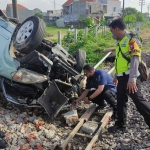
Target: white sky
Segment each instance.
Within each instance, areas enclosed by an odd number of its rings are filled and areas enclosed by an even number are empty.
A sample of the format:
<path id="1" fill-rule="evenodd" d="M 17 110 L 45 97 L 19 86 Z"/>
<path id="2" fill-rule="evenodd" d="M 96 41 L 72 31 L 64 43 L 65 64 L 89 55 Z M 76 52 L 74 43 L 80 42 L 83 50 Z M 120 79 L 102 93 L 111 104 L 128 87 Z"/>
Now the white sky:
<path id="1" fill-rule="evenodd" d="M 35 8 L 39 8 L 40 9 L 44 12 L 46 12 L 48 10 L 54 9 L 54 0 L 17 0 L 18 4 L 20 4 L 31 10 Z M 133 7 L 139 10 L 140 12 L 141 8 L 139 5 L 139 1 L 141 0 L 124 0 L 125 2 L 125 7 Z M 12 0 L 0 0 L 0 9 L 5 10 L 8 3 L 12 3 Z M 55 0 L 56 5 L 56 9 L 60 9 L 62 8 L 62 4 L 68 0 Z M 143 7 L 143 12 L 148 12 L 148 8 L 147 10 L 148 5 L 150 5 L 150 0 L 142 0 L 145 1 L 145 5 Z M 123 0 L 121 0 L 122 3 Z"/>

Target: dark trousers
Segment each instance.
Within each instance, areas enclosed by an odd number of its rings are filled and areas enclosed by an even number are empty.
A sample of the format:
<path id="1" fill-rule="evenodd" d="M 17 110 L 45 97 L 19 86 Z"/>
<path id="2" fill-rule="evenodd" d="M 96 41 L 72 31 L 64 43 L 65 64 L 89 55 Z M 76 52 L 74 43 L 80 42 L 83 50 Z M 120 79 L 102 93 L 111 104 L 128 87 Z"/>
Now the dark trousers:
<path id="1" fill-rule="evenodd" d="M 129 75 L 125 75 L 121 77 L 117 77 L 118 81 L 117 92 L 117 108 L 118 122 L 123 123 L 123 124 L 126 123 L 127 111 L 127 106 L 126 104 L 128 100 L 128 94 L 131 97 L 137 109 L 142 116 L 143 116 L 146 123 L 150 128 L 150 103 L 146 101 L 143 97 L 141 93 L 140 87 L 140 83 L 139 79 L 137 79 L 137 83 L 136 83 L 138 90 L 137 92 L 133 94 L 134 93 L 129 93 L 129 91 L 127 89 L 127 85 L 129 77 Z"/>
<path id="2" fill-rule="evenodd" d="M 99 106 L 103 106 L 104 102 L 104 99 L 109 105 L 110 103 L 111 108 L 112 106 L 115 112 L 117 109 L 117 103 L 116 98 L 117 100 L 117 96 L 116 92 L 110 89 L 109 89 L 105 91 L 104 91 L 96 97 L 93 99 L 92 98 L 92 102 L 98 104 Z M 91 96 L 95 91 L 89 91 L 87 96 Z"/>

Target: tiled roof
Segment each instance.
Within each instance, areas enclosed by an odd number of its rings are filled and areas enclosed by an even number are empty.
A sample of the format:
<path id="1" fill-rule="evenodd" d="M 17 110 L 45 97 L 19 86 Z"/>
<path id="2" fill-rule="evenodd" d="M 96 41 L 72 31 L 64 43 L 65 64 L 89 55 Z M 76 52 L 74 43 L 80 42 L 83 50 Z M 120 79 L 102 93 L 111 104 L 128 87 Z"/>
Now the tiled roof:
<path id="1" fill-rule="evenodd" d="M 74 0 L 68 0 L 62 5 L 64 6 L 68 6 L 72 3 L 73 3 Z"/>
<path id="2" fill-rule="evenodd" d="M 1 10 L 5 13 L 6 13 L 6 10 Z"/>
<path id="3" fill-rule="evenodd" d="M 17 8 L 20 9 L 27 9 L 27 8 L 19 4 L 17 4 Z M 6 4 L 10 7 L 12 7 L 12 4 Z"/>
<path id="4" fill-rule="evenodd" d="M 80 2 L 96 2 L 96 0 L 80 0 Z"/>
<path id="5" fill-rule="evenodd" d="M 64 6 L 68 6 L 75 1 L 73 0 L 68 0 L 62 5 Z M 95 2 L 97 0 L 78 0 L 81 2 Z"/>

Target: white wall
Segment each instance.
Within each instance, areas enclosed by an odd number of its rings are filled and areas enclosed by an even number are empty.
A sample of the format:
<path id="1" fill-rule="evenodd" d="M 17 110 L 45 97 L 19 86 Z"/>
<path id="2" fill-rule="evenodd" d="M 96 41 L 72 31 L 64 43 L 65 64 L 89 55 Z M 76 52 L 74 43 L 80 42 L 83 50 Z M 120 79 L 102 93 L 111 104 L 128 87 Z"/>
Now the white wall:
<path id="1" fill-rule="evenodd" d="M 113 17 L 120 15 L 117 13 L 121 13 L 121 1 L 119 1 L 107 0 L 107 13 L 103 15 L 108 16 L 115 16 Z M 114 11 L 114 9 L 115 9 L 115 10 Z"/>

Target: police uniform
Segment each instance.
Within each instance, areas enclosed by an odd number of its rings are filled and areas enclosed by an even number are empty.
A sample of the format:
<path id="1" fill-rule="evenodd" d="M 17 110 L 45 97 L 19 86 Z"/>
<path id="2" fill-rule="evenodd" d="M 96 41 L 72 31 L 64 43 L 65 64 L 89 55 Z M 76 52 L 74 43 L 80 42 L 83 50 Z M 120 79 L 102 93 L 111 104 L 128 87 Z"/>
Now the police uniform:
<path id="1" fill-rule="evenodd" d="M 131 97 L 137 109 L 144 118 L 146 123 L 150 128 L 150 105 L 143 97 L 140 90 L 140 81 L 137 79 L 139 74 L 138 71 L 138 67 L 141 55 L 141 45 L 139 40 L 135 38 L 131 38 L 127 33 L 124 38 L 120 41 L 117 43 L 116 50 L 115 69 L 118 81 L 117 92 L 117 105 L 118 121 L 116 121 L 116 125 L 122 127 L 126 126 L 127 108 L 126 102 L 128 101 L 128 95 Z M 129 93 L 129 91 L 127 89 L 127 83 L 129 82 L 136 82 L 136 83 L 138 90 L 137 92 L 133 93 Z M 130 59 L 131 59 L 131 62 L 130 63 L 125 59 L 121 53 L 122 50 L 122 52 L 123 54 Z M 120 50 L 121 47 L 121 51 Z"/>

